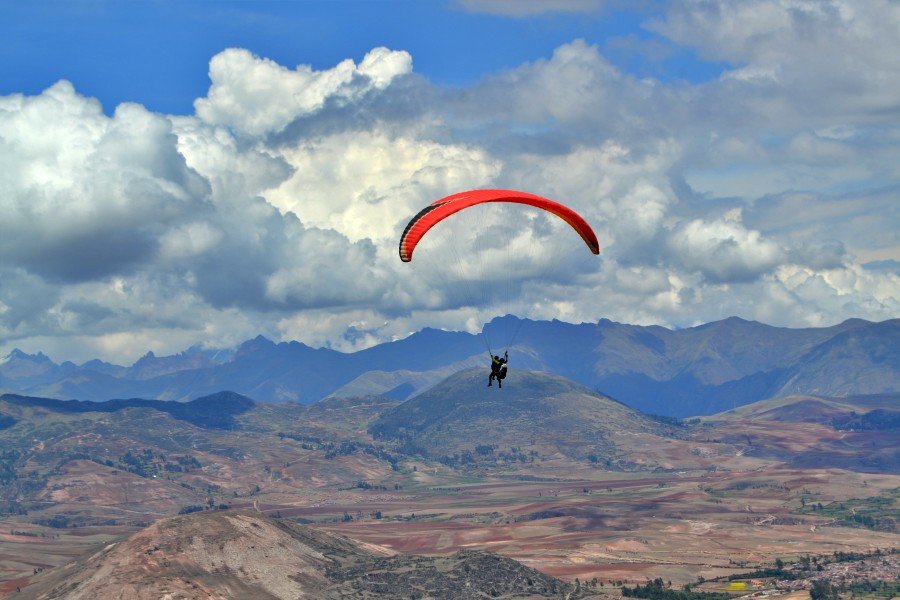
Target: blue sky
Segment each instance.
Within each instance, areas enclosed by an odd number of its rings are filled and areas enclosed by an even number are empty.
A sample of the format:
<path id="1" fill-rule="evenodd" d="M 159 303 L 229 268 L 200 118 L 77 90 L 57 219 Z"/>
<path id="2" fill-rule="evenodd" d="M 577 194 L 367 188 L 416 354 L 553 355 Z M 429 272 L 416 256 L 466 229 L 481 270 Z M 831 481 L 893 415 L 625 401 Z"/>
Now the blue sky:
<path id="1" fill-rule="evenodd" d="M 407 335 L 425 326 L 472 331 L 507 311 L 527 318 L 590 322 L 606 317 L 621 322 L 686 327 L 734 315 L 785 327 L 827 326 L 851 317 L 882 321 L 900 316 L 900 38 L 900 4 L 889 0 L 709 0 L 690 2 L 595 0 L 460 0 L 452 2 L 0 2 L 0 312 L 0 358 L 16 347 L 64 361 L 100 358 L 126 364 L 150 350 L 164 356 L 194 345 L 227 348 L 258 335 L 351 351 Z M 426 240 L 409 266 L 397 258 L 397 239 L 409 217 L 440 197 L 469 188 L 518 188 L 566 203 L 589 220 L 601 241 L 600 257 L 568 245 L 564 223 L 529 213 L 488 212 Z M 464 297 L 472 281 L 482 284 L 482 293 Z M 453 270 L 448 252 L 464 257 Z"/>
<path id="2" fill-rule="evenodd" d="M 6 41 L 0 48 L 0 93 L 38 93 L 60 79 L 70 79 L 81 92 L 98 98 L 108 112 L 123 101 L 140 102 L 153 111 L 189 115 L 194 99 L 203 95 L 209 84 L 206 74 L 210 57 L 226 47 L 241 47 L 285 65 L 309 64 L 317 69 L 328 68 L 348 57 L 359 59 L 375 46 L 406 50 L 414 56 L 416 72 L 441 85 L 465 85 L 484 75 L 550 56 L 556 47 L 578 38 L 599 46 L 617 67 L 636 76 L 703 81 L 715 77 L 722 69 L 720 62 L 700 60 L 691 49 L 680 48 L 641 26 L 651 13 L 612 7 L 573 12 L 540 12 L 523 17 L 474 11 L 451 1 L 249 1 L 231 2 L 141 0 L 124 2 L 98 1 L 3 2 L 0 35 Z"/>

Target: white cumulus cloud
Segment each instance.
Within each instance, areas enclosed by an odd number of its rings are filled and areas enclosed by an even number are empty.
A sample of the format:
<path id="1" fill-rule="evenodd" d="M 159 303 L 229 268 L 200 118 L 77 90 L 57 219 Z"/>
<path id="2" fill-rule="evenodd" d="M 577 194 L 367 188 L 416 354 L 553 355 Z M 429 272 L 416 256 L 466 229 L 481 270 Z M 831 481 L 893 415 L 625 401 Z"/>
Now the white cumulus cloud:
<path id="1" fill-rule="evenodd" d="M 396 77 L 410 72 L 412 67 L 411 57 L 407 52 L 377 48 L 368 53 L 358 66 L 349 58 L 330 69 L 315 72 L 310 66 L 301 65 L 292 70 L 279 65 L 271 60 L 256 56 L 244 49 L 232 48 L 219 53 L 211 60 L 209 74 L 212 84 L 206 97 L 195 100 L 196 115 L 207 123 L 226 125 L 243 134 L 257 136 L 279 131 L 295 119 L 319 110 L 330 99 L 342 99 L 349 101 L 372 90 L 384 89 Z"/>
<path id="2" fill-rule="evenodd" d="M 353 350 L 431 326 L 477 331 L 483 322 L 508 311 L 525 317 L 690 325 L 734 314 L 779 325 L 825 325 L 850 317 L 887 319 L 899 313 L 900 281 L 894 270 L 863 268 L 863 263 L 898 261 L 900 97 L 896 3 L 813 0 L 675 3 L 647 26 L 671 43 L 726 65 L 721 76 L 696 84 L 633 77 L 614 66 L 597 46 L 576 39 L 537 59 L 458 87 L 438 86 L 413 73 L 410 53 L 380 47 L 326 69 L 287 67 L 243 49 L 230 48 L 211 57 L 209 89 L 191 115 L 167 116 L 127 102 L 108 114 L 64 80 L 33 96 L 13 94 L 0 99 L 0 352 L 18 346 L 64 358 L 133 360 L 149 350 L 171 354 L 199 341 L 226 347 L 258 334 Z M 530 209 L 490 206 L 432 230 L 409 266 L 397 259 L 397 237 L 408 218 L 445 194 L 483 186 L 528 190 L 571 205 L 594 226 L 603 251 L 595 257 L 561 220 Z M 557 10 L 588 10 L 594 3 L 557 4 Z M 499 11 L 489 3 L 471 3 L 471 9 Z"/>

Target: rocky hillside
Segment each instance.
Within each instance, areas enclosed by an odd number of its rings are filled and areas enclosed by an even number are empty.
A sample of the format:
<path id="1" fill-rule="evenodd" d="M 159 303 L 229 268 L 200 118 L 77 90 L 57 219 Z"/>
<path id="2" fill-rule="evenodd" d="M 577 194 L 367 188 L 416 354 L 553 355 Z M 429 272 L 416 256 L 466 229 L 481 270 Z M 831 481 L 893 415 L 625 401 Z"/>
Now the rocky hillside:
<path id="1" fill-rule="evenodd" d="M 805 395 L 794 395 L 757 402 L 704 418 L 693 434 L 698 439 L 715 439 L 738 447 L 743 455 L 781 461 L 795 468 L 842 468 L 865 472 L 897 473 L 900 469 L 900 447 L 897 443 L 900 426 L 900 394 L 828 398 Z"/>
<path id="2" fill-rule="evenodd" d="M 461 600 L 489 598 L 533 598 L 584 597 L 568 584 L 501 556 L 481 551 L 464 551 L 441 557 L 399 555 L 391 551 L 282 520 L 274 520 L 249 511 L 206 511 L 159 521 L 127 539 L 108 546 L 89 557 L 40 574 L 16 598 L 82 600 L 184 598 L 224 599 L 237 598 L 276 599 L 428 598 Z"/>

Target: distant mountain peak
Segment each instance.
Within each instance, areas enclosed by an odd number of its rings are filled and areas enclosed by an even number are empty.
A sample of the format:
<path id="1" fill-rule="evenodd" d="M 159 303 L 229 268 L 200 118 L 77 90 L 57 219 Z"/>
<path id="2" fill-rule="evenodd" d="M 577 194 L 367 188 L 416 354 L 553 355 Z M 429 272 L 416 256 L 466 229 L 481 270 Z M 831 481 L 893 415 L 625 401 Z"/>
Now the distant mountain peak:
<path id="1" fill-rule="evenodd" d="M 0 364 L 5 364 L 18 357 L 21 352 L 18 348 L 14 349 L 8 354 L 0 358 Z"/>
<path id="2" fill-rule="evenodd" d="M 236 356 L 241 356 L 247 354 L 264 350 L 268 350 L 276 348 L 277 344 L 260 334 L 254 338 L 246 341 L 241 344 L 236 352 Z"/>
<path id="3" fill-rule="evenodd" d="M 152 351 L 147 351 L 144 355 L 135 362 L 134 365 L 137 366 L 150 362 L 156 359 L 156 354 Z"/>
<path id="4" fill-rule="evenodd" d="M 32 362 L 49 363 L 53 361 L 41 351 L 35 354 L 29 354 L 23 351 L 18 348 L 14 348 L 10 353 L 3 358 L 1 362 L 6 363 L 15 360 L 24 360 Z"/>
<path id="5" fill-rule="evenodd" d="M 721 320 L 720 322 L 729 323 L 752 323 L 756 321 L 749 320 L 738 316 L 733 315 Z"/>
<path id="6" fill-rule="evenodd" d="M 864 326 L 873 324 L 873 322 L 864 319 L 858 318 L 849 318 L 840 323 L 840 326 Z"/>
<path id="7" fill-rule="evenodd" d="M 729 327 L 752 325 L 758 325 L 766 327 L 771 327 L 753 320 L 749 320 L 733 315 L 725 318 L 700 325 L 695 327 L 695 329 L 707 329 Z"/>

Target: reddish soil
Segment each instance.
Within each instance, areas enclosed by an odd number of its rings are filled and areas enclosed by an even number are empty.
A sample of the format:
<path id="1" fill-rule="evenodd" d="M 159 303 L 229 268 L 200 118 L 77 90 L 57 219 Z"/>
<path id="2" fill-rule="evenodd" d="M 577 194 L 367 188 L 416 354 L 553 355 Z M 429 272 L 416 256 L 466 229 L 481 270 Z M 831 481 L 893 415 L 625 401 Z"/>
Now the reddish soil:
<path id="1" fill-rule="evenodd" d="M 4 581 L 0 581 L 0 594 L 9 594 L 10 596 L 17 591 L 17 588 L 24 588 L 28 586 L 31 580 L 31 577 L 20 577 L 20 578 Z"/>

